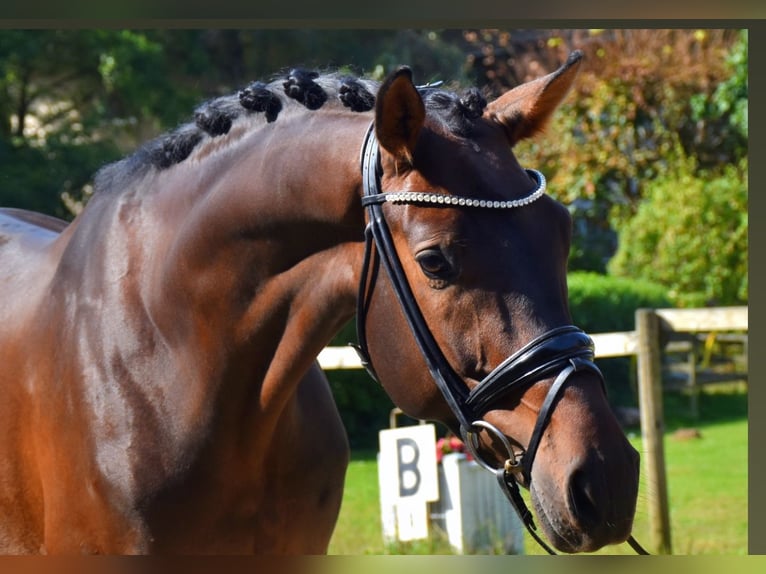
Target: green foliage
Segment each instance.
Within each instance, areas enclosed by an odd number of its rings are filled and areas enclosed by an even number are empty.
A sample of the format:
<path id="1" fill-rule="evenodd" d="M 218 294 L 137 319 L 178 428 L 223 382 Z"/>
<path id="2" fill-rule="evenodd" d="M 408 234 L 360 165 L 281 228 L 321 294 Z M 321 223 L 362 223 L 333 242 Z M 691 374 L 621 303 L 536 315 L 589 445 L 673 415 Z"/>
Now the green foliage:
<path id="1" fill-rule="evenodd" d="M 635 216 L 620 228 L 620 246 L 608 269 L 614 274 L 626 277 L 643 277 L 666 286 L 670 297 L 679 306 L 729 305 L 746 303 L 748 286 L 747 259 L 748 248 L 747 165 L 744 159 L 738 166 L 727 166 L 719 176 L 696 171 L 693 159 L 676 162 L 664 176 L 646 184 L 646 196 Z"/>
<path id="2" fill-rule="evenodd" d="M 107 142 L 84 146 L 79 146 L 75 150 L 71 145 L 58 141 L 51 141 L 45 149 L 27 145 L 14 146 L 0 140 L 0 206 L 30 209 L 47 213 L 60 217 L 66 217 L 70 215 L 56 195 L 73 189 L 78 191 L 89 182 L 94 171 L 105 162 L 114 158 L 116 153 L 113 147 Z"/>
<path id="3" fill-rule="evenodd" d="M 635 310 L 641 308 L 661 308 L 670 306 L 671 302 L 664 287 L 646 280 L 615 277 L 588 272 L 574 272 L 569 274 L 568 279 L 570 312 L 574 323 L 587 332 L 592 333 L 600 333 L 618 331 L 629 331 L 635 328 Z"/>
<path id="4" fill-rule="evenodd" d="M 0 30 L 0 184 L 0 200 L 4 206 L 21 207 L 63 216 L 68 214 L 62 201 L 62 194 L 79 197 L 99 167 L 117 158 L 136 141 L 157 130 L 160 122 L 178 117 L 175 109 L 182 105 L 186 108 L 199 98 L 199 94 L 177 89 L 173 84 L 173 71 L 182 72 L 186 67 L 163 59 L 164 49 L 155 33 L 112 30 Z"/>
<path id="5" fill-rule="evenodd" d="M 115 160 L 157 134 L 191 118 L 196 105 L 204 99 L 230 93 L 255 79 L 268 80 L 272 75 L 289 67 L 302 66 L 324 69 L 341 67 L 379 77 L 401 64 L 410 64 L 418 81 L 463 79 L 462 65 L 464 57 L 459 47 L 444 39 L 443 34 L 427 30 L 280 30 L 276 29 L 116 30 L 70 30 L 0 30 L 0 199 L 2 205 L 28 208 L 61 216 L 67 213 L 61 198 L 65 197 L 67 206 L 76 205 L 84 196 L 91 177 L 102 164 Z"/>
<path id="6" fill-rule="evenodd" d="M 521 144 L 517 152 L 523 163 L 540 169 L 549 176 L 551 193 L 570 207 L 576 222 L 569 268 L 603 272 L 616 249 L 615 231 L 636 213 L 645 196 L 646 183 L 673 172 L 674 164 L 685 156 L 696 157 L 701 168 L 718 170 L 747 156 L 746 130 L 734 129 L 746 120 L 747 98 L 747 62 L 746 33 L 734 30 L 624 30 L 620 31 L 595 31 L 582 41 L 585 58 L 582 71 L 571 93 L 552 120 L 547 132 L 535 140 Z"/>
<path id="7" fill-rule="evenodd" d="M 695 121 L 710 122 L 716 122 L 720 128 L 715 135 L 716 141 L 712 142 L 717 146 L 729 148 L 735 146 L 746 148 L 748 133 L 748 31 L 743 29 L 726 58 L 726 63 L 731 73 L 730 77 L 718 84 L 712 94 L 695 94 L 690 101 L 693 113 L 692 117 Z"/>
<path id="8" fill-rule="evenodd" d="M 591 272 L 571 272 L 568 277 L 570 311 L 573 323 L 591 334 L 633 330 L 635 326 L 635 310 L 641 308 L 661 308 L 671 306 L 666 289 L 649 281 L 615 277 Z M 637 401 L 637 391 L 635 387 L 635 360 L 630 357 L 617 357 L 597 360 L 597 364 L 602 371 L 606 381 L 610 402 L 615 405 L 635 405 Z"/>

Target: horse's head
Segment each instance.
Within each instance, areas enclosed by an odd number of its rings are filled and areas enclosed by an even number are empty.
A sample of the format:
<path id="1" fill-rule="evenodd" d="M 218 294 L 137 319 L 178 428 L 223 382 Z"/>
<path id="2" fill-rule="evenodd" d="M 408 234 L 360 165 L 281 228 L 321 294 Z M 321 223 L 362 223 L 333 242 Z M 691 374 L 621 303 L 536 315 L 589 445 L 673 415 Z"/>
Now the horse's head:
<path id="1" fill-rule="evenodd" d="M 515 143 L 539 131 L 566 94 L 577 73 L 581 57 L 577 53 L 557 72 L 512 89 L 488 105 L 475 90 L 462 98 L 431 88 L 416 88 L 406 68 L 394 73 L 380 86 L 375 109 L 374 135 L 366 143 L 367 204 L 377 246 L 372 250 L 360 308 L 361 334 L 377 376 L 396 404 L 413 417 L 441 420 L 468 438 L 485 464 L 500 467 L 507 461 L 520 482 L 528 487 L 544 532 L 558 549 L 568 552 L 588 551 L 626 540 L 631 531 L 638 485 L 638 456 L 624 436 L 608 404 L 600 374 L 593 364 L 589 337 L 570 325 L 566 277 L 571 225 L 567 209 L 544 194 L 545 180 L 535 171 L 522 169 L 511 151 Z M 382 258 L 384 271 L 377 273 L 376 257 Z"/>

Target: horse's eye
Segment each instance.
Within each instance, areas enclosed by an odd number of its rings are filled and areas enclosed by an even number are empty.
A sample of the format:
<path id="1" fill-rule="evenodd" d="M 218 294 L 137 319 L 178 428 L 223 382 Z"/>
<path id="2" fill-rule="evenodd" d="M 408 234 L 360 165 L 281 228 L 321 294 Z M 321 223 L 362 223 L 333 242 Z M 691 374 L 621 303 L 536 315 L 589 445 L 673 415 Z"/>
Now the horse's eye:
<path id="1" fill-rule="evenodd" d="M 453 269 L 450 263 L 441 251 L 436 249 L 428 249 L 417 254 L 416 259 L 425 275 L 429 278 L 435 280 L 448 280 L 453 273 Z"/>

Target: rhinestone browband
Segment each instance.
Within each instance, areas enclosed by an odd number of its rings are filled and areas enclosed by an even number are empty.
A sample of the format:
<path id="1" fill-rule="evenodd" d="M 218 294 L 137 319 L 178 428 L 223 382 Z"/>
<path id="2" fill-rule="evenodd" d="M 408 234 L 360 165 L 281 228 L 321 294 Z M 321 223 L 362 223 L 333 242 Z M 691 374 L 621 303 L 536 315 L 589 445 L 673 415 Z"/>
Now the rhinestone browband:
<path id="1" fill-rule="evenodd" d="M 522 207 L 535 201 L 545 194 L 547 183 L 545 176 L 539 171 L 532 169 L 524 170 L 538 182 L 538 187 L 531 193 L 525 197 L 513 200 L 499 201 L 488 200 L 421 192 L 389 192 L 374 196 L 378 202 L 400 203 L 419 203 L 477 208 L 508 209 Z"/>

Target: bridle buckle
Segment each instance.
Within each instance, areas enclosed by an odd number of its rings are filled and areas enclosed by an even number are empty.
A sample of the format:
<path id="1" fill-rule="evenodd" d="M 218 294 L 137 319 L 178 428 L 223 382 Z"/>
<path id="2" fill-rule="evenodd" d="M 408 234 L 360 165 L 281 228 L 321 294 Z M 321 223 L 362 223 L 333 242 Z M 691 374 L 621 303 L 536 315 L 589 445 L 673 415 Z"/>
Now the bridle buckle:
<path id="1" fill-rule="evenodd" d="M 506 452 L 507 457 L 502 467 L 509 472 L 519 472 L 521 468 L 521 458 L 517 458 L 517 455 L 505 434 L 492 424 L 484 420 L 479 419 L 473 422 L 470 429 L 461 428 L 463 440 L 474 460 L 485 469 L 496 473 L 498 469 L 485 459 L 479 452 L 480 444 L 479 446 L 478 433 L 474 431 L 477 427 L 485 430 L 502 444 Z"/>
<path id="2" fill-rule="evenodd" d="M 516 459 L 514 460 L 510 459 L 506 459 L 503 466 L 506 474 L 518 474 L 522 472 L 522 465 L 520 459 Z"/>

